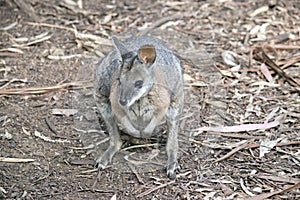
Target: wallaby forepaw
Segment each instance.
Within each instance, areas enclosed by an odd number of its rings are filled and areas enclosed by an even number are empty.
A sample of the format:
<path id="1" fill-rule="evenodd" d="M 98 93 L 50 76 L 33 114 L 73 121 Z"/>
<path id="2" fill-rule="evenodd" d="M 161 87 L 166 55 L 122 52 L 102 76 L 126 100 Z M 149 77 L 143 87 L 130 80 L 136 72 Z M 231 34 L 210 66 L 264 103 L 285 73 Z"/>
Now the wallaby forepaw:
<path id="1" fill-rule="evenodd" d="M 176 162 L 168 163 L 165 167 L 165 169 L 167 173 L 168 178 L 173 180 L 174 179 L 176 178 L 176 173 L 175 173 L 176 171 L 180 172 L 180 167 L 177 161 Z"/>
<path id="2" fill-rule="evenodd" d="M 104 159 L 104 157 L 102 157 L 98 158 L 95 162 L 95 167 L 98 168 L 98 171 L 101 171 L 105 169 L 109 162 L 109 160 L 108 159 Z"/>
<path id="3" fill-rule="evenodd" d="M 100 171 L 104 170 L 106 166 L 101 163 L 100 163 L 96 161 L 95 164 L 95 168 L 98 168 L 98 171 Z"/>

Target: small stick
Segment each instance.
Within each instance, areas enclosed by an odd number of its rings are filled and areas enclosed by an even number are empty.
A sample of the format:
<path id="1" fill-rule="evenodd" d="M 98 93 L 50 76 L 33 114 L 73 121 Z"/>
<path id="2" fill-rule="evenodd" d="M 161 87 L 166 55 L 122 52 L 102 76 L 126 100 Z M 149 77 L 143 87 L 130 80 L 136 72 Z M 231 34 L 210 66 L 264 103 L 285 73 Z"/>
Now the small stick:
<path id="1" fill-rule="evenodd" d="M 276 44 L 272 45 L 267 45 L 274 49 L 290 50 L 295 50 L 300 49 L 300 45 L 293 45 L 295 46 L 291 45 L 279 44 Z"/>
<path id="2" fill-rule="evenodd" d="M 54 24 L 40 23 L 31 22 L 27 22 L 27 24 L 34 26 L 40 26 L 52 28 L 56 28 L 65 30 L 70 31 L 72 31 L 73 33 L 74 30 L 75 29 L 64 26 Z"/>
<path id="3" fill-rule="evenodd" d="M 92 84 L 86 84 L 90 82 L 91 81 L 80 81 L 76 82 L 71 82 L 53 86 L 45 87 L 40 87 L 22 88 L 10 89 L 4 90 L 0 90 L 0 95 L 27 95 L 38 94 L 42 94 L 50 92 L 58 91 L 64 89 L 69 89 L 72 87 L 76 87 L 74 88 L 78 89 L 78 87 L 89 88 L 87 87 L 92 87 Z"/>
<path id="4" fill-rule="evenodd" d="M 129 166 L 132 171 L 135 175 L 138 180 L 139 183 L 144 184 L 144 182 L 140 176 L 135 168 L 130 164 L 129 165 Z"/>
<path id="5" fill-rule="evenodd" d="M 299 83 L 290 76 L 283 71 L 267 54 L 265 51 L 266 48 L 273 49 L 274 46 L 266 45 L 262 46 L 261 46 L 253 48 L 250 51 L 249 61 L 249 65 L 252 66 L 252 64 L 253 54 L 256 53 L 256 56 L 269 66 L 271 68 L 288 82 L 291 86 L 296 87 L 296 89 L 298 90 L 300 89 L 297 89 L 300 85 Z M 262 54 L 259 54 L 260 53 Z"/>
<path id="6" fill-rule="evenodd" d="M 54 128 L 56 127 L 52 126 L 52 124 L 50 122 L 48 117 L 46 115 L 45 120 L 45 121 L 47 125 L 52 132 L 57 135 L 58 133 L 58 131 Z"/>
<path id="7" fill-rule="evenodd" d="M 261 48 L 262 53 L 262 57 L 264 60 L 268 65 L 269 66 L 277 73 L 285 79 L 286 79 L 286 80 L 290 85 L 295 87 L 300 86 L 300 84 L 296 82 L 293 78 L 284 72 L 274 61 L 269 58 L 269 57 L 265 52 L 263 48 Z"/>
<path id="8" fill-rule="evenodd" d="M 175 183 L 175 180 L 169 182 L 168 183 L 162 184 L 156 187 L 149 189 L 138 195 L 137 194 L 137 198 L 142 197 L 151 193 L 161 188 L 165 187 L 174 183 Z"/>
<path id="9" fill-rule="evenodd" d="M 244 179 L 240 178 L 240 184 L 243 191 L 250 196 L 254 196 L 254 194 L 249 191 L 244 184 L 243 180 Z"/>
<path id="10" fill-rule="evenodd" d="M 285 193 L 290 191 L 295 190 L 300 188 L 300 182 L 299 182 L 294 185 L 285 189 L 272 192 L 266 193 L 265 193 L 258 195 L 248 198 L 246 199 L 249 200 L 263 200 L 278 194 Z"/>
<path id="11" fill-rule="evenodd" d="M 137 148 L 150 147 L 158 147 L 158 143 L 152 143 L 154 144 L 149 143 L 151 144 L 147 144 L 135 145 L 131 146 L 121 149 L 121 151 L 125 151 Z"/>
<path id="12" fill-rule="evenodd" d="M 235 148 L 231 151 L 222 157 L 214 161 L 213 163 L 219 162 L 231 156 L 242 149 L 246 148 L 248 145 L 250 141 L 254 141 L 253 140 L 249 140 L 247 141 L 243 144 Z"/>
<path id="13" fill-rule="evenodd" d="M 290 142 L 281 142 L 276 144 L 275 146 L 278 147 L 284 146 L 295 145 L 300 145 L 300 141 L 292 141 Z M 260 147 L 260 144 L 254 143 L 252 144 L 248 144 L 246 148 L 247 149 L 255 148 Z"/>
<path id="14" fill-rule="evenodd" d="M 154 29 L 168 22 L 169 21 L 174 21 L 180 19 L 181 19 L 185 16 L 183 15 L 172 15 L 174 16 L 170 16 L 162 18 L 154 23 L 149 27 L 146 29 L 142 31 L 141 31 L 139 35 L 145 35 L 147 34 Z"/>
<path id="15" fill-rule="evenodd" d="M 35 161 L 34 159 L 30 159 L 18 158 L 12 158 L 0 157 L 0 162 L 16 163 L 20 163 L 31 162 Z"/>
<path id="16" fill-rule="evenodd" d="M 6 87 L 11 84 L 11 83 L 16 82 L 28 83 L 27 79 L 18 79 L 14 78 L 8 81 L 6 82 L 8 83 L 6 83 L 0 87 L 0 89 L 2 89 Z M 0 55 L 1 57 L 1 53 Z"/>

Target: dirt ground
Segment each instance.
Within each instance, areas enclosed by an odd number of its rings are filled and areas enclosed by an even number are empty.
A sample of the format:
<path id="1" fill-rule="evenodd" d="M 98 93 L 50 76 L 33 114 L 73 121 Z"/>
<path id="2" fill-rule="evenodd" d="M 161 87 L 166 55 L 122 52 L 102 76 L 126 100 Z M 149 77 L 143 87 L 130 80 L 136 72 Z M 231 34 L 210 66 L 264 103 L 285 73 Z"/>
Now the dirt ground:
<path id="1" fill-rule="evenodd" d="M 46 1 L 30 0 L 24 1 L 0 0 L 0 199 L 208 199 L 300 199 L 300 193 L 300 17 L 300 1 L 257 1 L 253 2 L 228 0 L 198 1 L 108 1 L 82 0 Z M 156 139 L 140 140 L 132 138 L 124 138 L 124 145 L 108 167 L 98 175 L 93 162 L 108 144 L 107 135 L 102 121 L 97 119 L 97 111 L 92 95 L 92 82 L 94 70 L 97 64 L 112 48 L 110 38 L 114 34 L 122 40 L 137 35 L 151 35 L 159 38 L 185 59 L 184 71 L 185 85 L 185 108 L 180 123 L 179 143 L 180 147 L 179 158 L 181 169 L 175 180 L 168 179 L 163 168 L 166 161 L 165 149 L 166 129 L 164 125 L 157 130 Z"/>

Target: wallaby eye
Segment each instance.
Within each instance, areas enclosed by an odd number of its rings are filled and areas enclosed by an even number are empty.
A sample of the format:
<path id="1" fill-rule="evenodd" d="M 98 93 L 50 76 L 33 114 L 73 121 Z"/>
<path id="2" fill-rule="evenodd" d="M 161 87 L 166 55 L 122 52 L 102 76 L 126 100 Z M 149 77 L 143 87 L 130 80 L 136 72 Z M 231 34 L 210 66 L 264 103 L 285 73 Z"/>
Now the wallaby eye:
<path id="1" fill-rule="evenodd" d="M 135 82 L 135 87 L 140 89 L 140 87 L 141 89 L 143 85 L 143 81 L 141 80 L 139 80 Z"/>
<path id="2" fill-rule="evenodd" d="M 127 52 L 127 53 L 122 55 L 122 57 L 124 60 L 132 58 L 134 56 L 133 52 Z"/>
<path id="3" fill-rule="evenodd" d="M 139 64 L 143 64 L 143 62 L 138 56 L 137 59 L 135 60 L 137 60 Z"/>

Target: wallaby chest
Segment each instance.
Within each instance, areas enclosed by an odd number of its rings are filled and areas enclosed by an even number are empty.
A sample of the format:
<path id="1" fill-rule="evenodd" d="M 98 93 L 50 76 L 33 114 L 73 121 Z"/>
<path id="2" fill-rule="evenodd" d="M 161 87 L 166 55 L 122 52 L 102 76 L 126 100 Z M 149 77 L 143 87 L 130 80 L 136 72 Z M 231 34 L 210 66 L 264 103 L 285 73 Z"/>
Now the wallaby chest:
<path id="1" fill-rule="evenodd" d="M 130 107 L 126 109 L 125 110 L 127 116 L 134 127 L 138 130 L 143 130 L 149 123 L 155 112 L 155 108 L 153 104 L 153 100 L 152 100 L 151 96 L 147 95 L 147 96 L 142 98 L 138 100 Z"/>
<path id="2" fill-rule="evenodd" d="M 129 107 L 125 107 L 120 105 L 118 101 L 118 85 L 116 80 L 112 87 L 111 94 L 111 102 L 112 110 L 117 121 L 117 123 L 120 129 L 131 135 L 136 136 L 133 132 L 134 131 L 140 132 L 141 137 L 146 137 L 151 135 L 143 135 L 143 132 L 151 122 L 154 118 L 157 119 L 155 124 L 151 125 L 157 127 L 163 120 L 164 116 L 166 113 L 170 103 L 170 95 L 167 89 L 161 86 L 159 79 L 147 94 L 138 100 L 133 104 Z M 129 127 L 134 127 L 135 130 L 133 130 Z"/>

